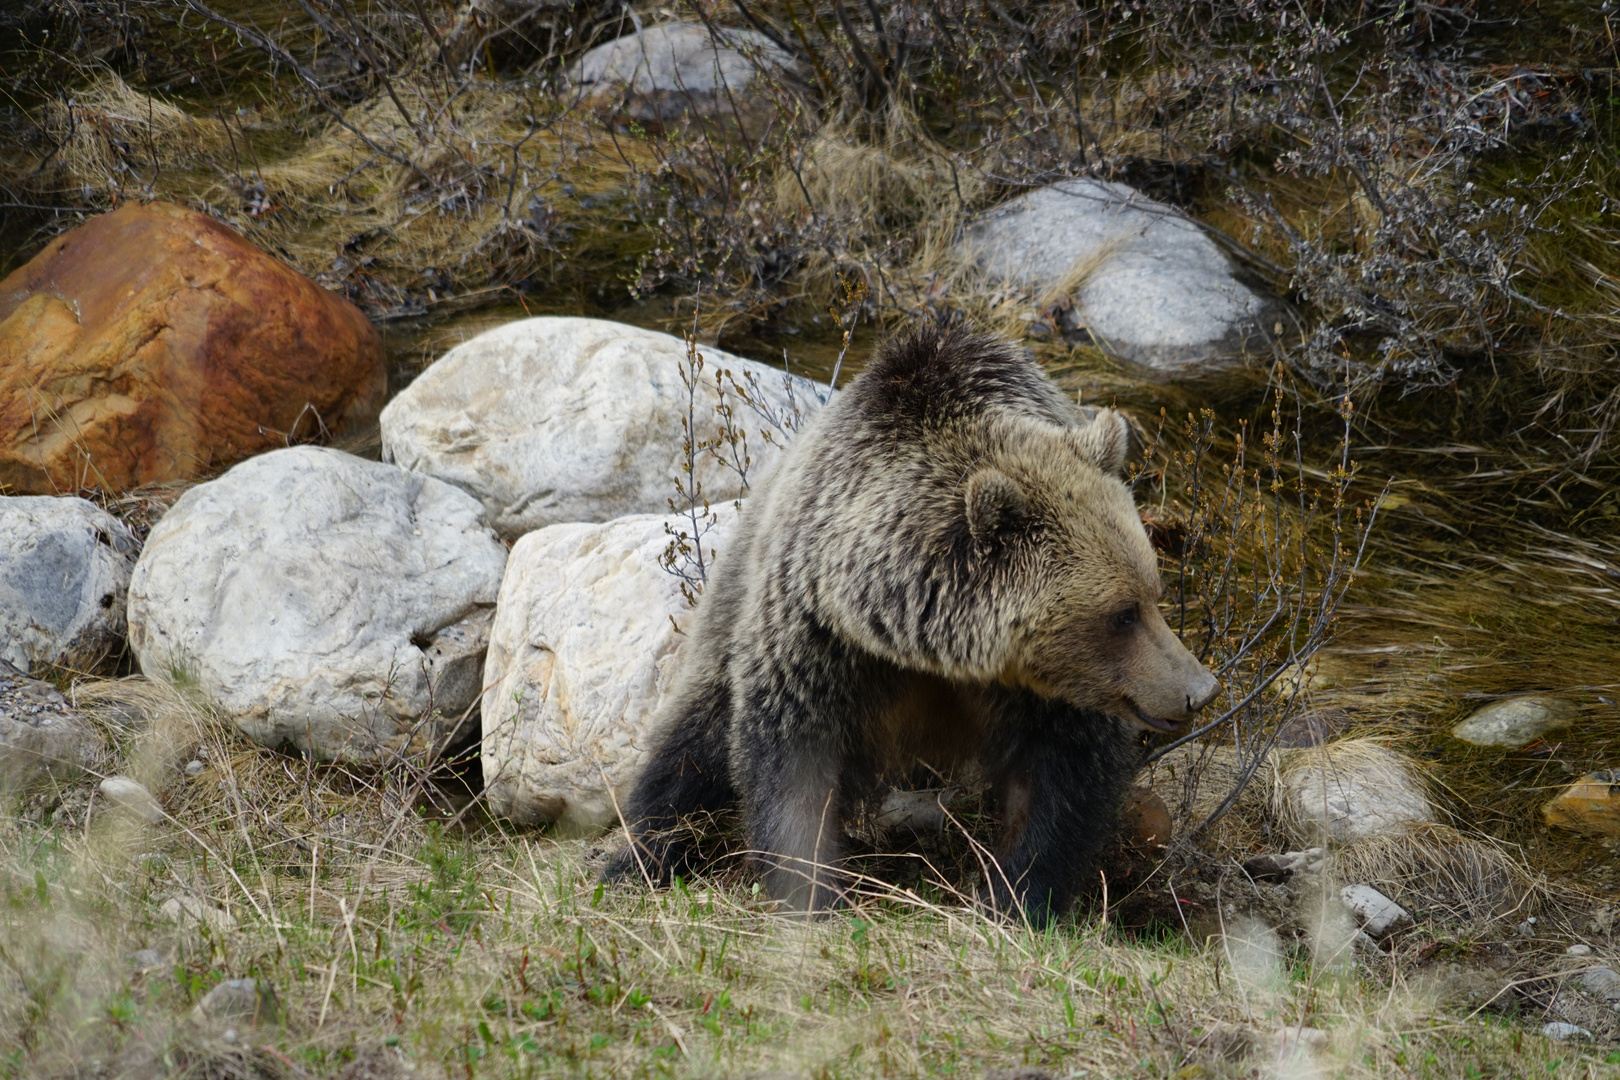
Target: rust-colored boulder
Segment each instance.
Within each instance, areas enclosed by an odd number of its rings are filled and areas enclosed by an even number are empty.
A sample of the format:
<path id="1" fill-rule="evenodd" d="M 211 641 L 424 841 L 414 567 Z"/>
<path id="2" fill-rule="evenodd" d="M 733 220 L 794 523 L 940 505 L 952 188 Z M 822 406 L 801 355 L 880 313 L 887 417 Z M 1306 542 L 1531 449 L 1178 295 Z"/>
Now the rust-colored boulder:
<path id="1" fill-rule="evenodd" d="M 359 310 L 255 247 L 230 229 L 198 213 L 171 204 L 128 204 L 55 240 L 0 284 L 0 488 L 15 494 L 49 494 L 93 487 L 114 491 L 207 473 L 254 454 L 310 438 L 321 426 L 338 436 L 373 424 L 384 398 L 385 376 L 381 338 Z"/>

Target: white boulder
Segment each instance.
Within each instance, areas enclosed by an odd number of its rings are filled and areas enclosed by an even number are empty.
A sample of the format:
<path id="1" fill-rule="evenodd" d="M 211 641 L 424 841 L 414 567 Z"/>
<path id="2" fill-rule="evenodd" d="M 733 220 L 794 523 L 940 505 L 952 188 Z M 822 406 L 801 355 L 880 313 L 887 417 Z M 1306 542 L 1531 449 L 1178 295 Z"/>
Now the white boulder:
<path id="1" fill-rule="evenodd" d="M 1574 708 L 1568 703 L 1557 699 L 1530 696 L 1504 699 L 1484 706 L 1453 728 L 1452 734 L 1457 739 L 1478 746 L 1518 749 L 1528 745 L 1550 732 L 1569 725 L 1575 714 Z"/>
<path id="2" fill-rule="evenodd" d="M 682 595 L 680 581 L 659 563 L 671 539 L 665 527 L 691 530 L 683 519 L 638 514 L 600 525 L 565 523 L 529 533 L 514 545 L 501 591 L 484 674 L 482 763 L 487 801 L 494 811 L 522 822 L 556 821 L 577 830 L 602 828 L 617 822 L 616 799 L 621 806 L 651 747 L 649 725 L 670 684 L 684 638 L 674 624 L 688 625 L 692 611 Z M 703 538 L 722 550 L 737 513 L 729 505 L 717 511 L 721 522 Z"/>
<path id="3" fill-rule="evenodd" d="M 630 115 L 643 119 L 667 119 L 688 111 L 700 114 L 730 113 L 734 107 L 751 111 L 760 107 L 753 94 L 755 81 L 763 75 L 793 78 L 797 67 L 795 59 L 763 34 L 747 30 L 705 26 L 701 23 L 672 22 L 638 29 L 585 53 L 569 72 L 571 81 L 593 95 L 621 95 Z"/>
<path id="4" fill-rule="evenodd" d="M 1172 207 L 1150 200 L 1128 185 L 1081 177 L 1038 189 L 985 212 L 967 227 L 957 257 L 977 264 L 990 277 L 1027 292 L 1035 302 L 1061 310 L 1061 330 L 1086 330 L 1105 351 L 1165 373 L 1241 354 L 1247 345 L 1262 343 L 1272 332 L 1277 309 L 1234 277 L 1232 264 L 1204 231 Z"/>
<path id="5" fill-rule="evenodd" d="M 514 322 L 483 333 L 452 349 L 388 404 L 381 416 L 383 459 L 454 484 L 478 498 L 492 527 L 508 539 L 554 523 L 606 521 L 632 513 L 667 514 L 675 478 L 683 475 L 685 425 L 691 405 L 698 442 L 718 444 L 728 453 L 717 376 L 731 410 L 733 430 L 746 436 L 735 458 L 747 457 L 749 482 L 757 482 L 773 464 L 793 427 L 820 410 L 822 386 L 709 347 L 698 347 L 703 366 L 692 399 L 681 375 L 688 360 L 687 343 L 676 337 L 610 321 L 567 317 L 541 317 Z M 700 448 L 695 473 L 704 495 L 713 505 L 740 497 L 745 489 L 737 472 Z"/>
<path id="6" fill-rule="evenodd" d="M 477 700 L 476 655 L 505 564 L 505 548 L 481 522 L 481 506 L 463 491 L 432 478 L 325 448 L 297 447 L 257 456 L 186 492 L 151 532 L 130 584 L 129 639 L 143 670 L 150 677 L 191 681 L 221 705 L 245 734 L 265 746 L 290 745 L 324 758 L 371 761 L 420 750 L 447 731 Z"/>
<path id="7" fill-rule="evenodd" d="M 1402 754 L 1373 739 L 1347 739 L 1306 750 L 1284 752 L 1278 774 L 1277 794 L 1281 802 L 1280 816 L 1301 843 L 1319 843 L 1324 839 L 1344 843 L 1436 821 L 1434 807 L 1412 764 Z"/>
<path id="8" fill-rule="evenodd" d="M 0 658 L 26 673 L 57 665 L 81 671 L 92 671 L 123 648 L 125 596 L 139 545 L 128 527 L 86 500 L 73 497 L 23 496 L 0 498 Z"/>

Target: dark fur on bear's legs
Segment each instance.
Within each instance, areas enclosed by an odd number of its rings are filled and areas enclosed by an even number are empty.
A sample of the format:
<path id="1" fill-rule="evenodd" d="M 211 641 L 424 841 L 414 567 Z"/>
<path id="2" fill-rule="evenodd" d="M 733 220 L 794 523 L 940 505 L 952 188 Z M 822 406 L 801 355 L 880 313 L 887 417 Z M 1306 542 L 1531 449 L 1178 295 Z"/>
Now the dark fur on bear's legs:
<path id="1" fill-rule="evenodd" d="M 604 875 L 609 880 L 649 880 L 656 885 L 668 885 L 675 875 L 689 876 L 692 871 L 696 837 L 689 816 L 731 808 L 737 801 L 728 761 L 729 691 L 723 684 L 702 688 L 684 703 L 688 707 L 649 762 L 622 811 L 630 828 L 630 843 L 613 856 Z"/>
<path id="2" fill-rule="evenodd" d="M 1106 837 L 1105 825 L 1116 821 L 1123 794 L 1140 764 L 1140 746 L 1116 719 L 1024 692 L 1004 691 L 996 705 L 1000 715 L 988 729 L 981 758 L 1004 819 L 1003 831 L 983 897 L 997 910 L 1010 913 L 1020 910 L 1038 927 L 1066 911 L 1093 871 L 1095 855 Z"/>
<path id="3" fill-rule="evenodd" d="M 742 671 L 741 684 L 748 688 L 734 715 L 734 758 L 749 762 L 749 778 L 740 787 L 749 845 L 764 868 L 768 892 L 794 910 L 819 911 L 838 905 L 850 882 L 838 869 L 843 855 L 843 827 L 855 800 L 874 784 L 874 753 L 865 735 L 871 715 L 887 696 L 882 664 L 858 656 L 828 636 L 810 643 L 799 639 L 818 634 L 812 626 L 781 631 L 789 645 L 773 662 Z"/>

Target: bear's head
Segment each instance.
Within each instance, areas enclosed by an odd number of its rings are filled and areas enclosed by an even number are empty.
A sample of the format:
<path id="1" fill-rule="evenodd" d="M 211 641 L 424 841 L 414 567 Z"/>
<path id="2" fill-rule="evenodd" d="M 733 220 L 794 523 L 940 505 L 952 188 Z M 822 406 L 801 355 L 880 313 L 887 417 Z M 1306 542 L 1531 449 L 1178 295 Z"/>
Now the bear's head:
<path id="1" fill-rule="evenodd" d="M 1123 475 L 1130 429 L 1114 410 L 1102 410 L 1088 424 L 1066 427 L 1015 416 L 995 425 L 987 449 L 968 471 L 962 487 L 967 523 L 980 557 L 1003 579 L 1001 624 L 1005 629 L 1002 678 L 1075 705 L 1132 719 L 1149 730 L 1174 731 L 1214 699 L 1219 681 L 1183 645 L 1160 612 L 1161 583 L 1157 559 Z"/>

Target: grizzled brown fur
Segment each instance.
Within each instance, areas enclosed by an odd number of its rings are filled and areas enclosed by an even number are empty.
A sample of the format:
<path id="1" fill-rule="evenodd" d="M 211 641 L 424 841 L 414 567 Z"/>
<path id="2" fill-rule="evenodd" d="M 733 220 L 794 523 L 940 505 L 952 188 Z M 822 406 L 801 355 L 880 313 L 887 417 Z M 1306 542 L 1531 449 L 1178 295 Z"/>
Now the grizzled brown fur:
<path id="1" fill-rule="evenodd" d="M 752 850 L 759 854 L 770 893 L 797 909 L 822 909 L 839 898 L 842 820 L 881 775 L 923 761 L 942 767 L 973 759 L 991 783 L 1004 827 L 986 898 L 1043 919 L 1069 906 L 1138 766 L 1138 728 L 1172 729 L 1213 698 L 1217 683 L 1181 645 L 1159 614 L 1157 563 L 1121 474 L 1127 427 L 1110 409 L 1089 420 L 1039 369 L 997 338 L 926 329 L 886 345 L 869 368 L 797 438 L 763 490 L 756 490 L 707 585 L 676 686 L 661 715 L 661 743 L 624 808 L 633 843 L 615 858 L 608 876 L 662 880 L 692 870 L 688 814 L 740 805 Z"/>

